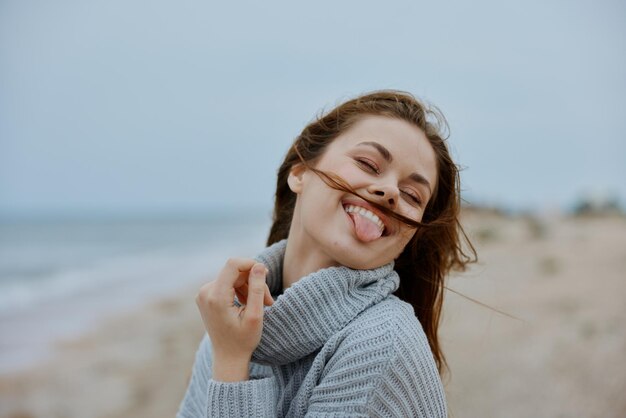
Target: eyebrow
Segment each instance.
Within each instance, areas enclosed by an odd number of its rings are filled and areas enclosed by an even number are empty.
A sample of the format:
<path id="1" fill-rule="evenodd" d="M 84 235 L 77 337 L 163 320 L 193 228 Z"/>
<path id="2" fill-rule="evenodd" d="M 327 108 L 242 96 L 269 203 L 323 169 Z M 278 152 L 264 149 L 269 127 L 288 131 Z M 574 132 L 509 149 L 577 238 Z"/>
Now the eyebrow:
<path id="1" fill-rule="evenodd" d="M 370 146 L 376 149 L 387 162 L 390 163 L 394 160 L 391 154 L 388 149 L 379 143 L 374 141 L 365 141 L 357 144 L 357 146 L 362 145 Z M 425 185 L 428 189 L 431 194 L 432 190 L 430 184 L 426 178 L 422 175 L 416 172 L 414 172 L 408 177 L 412 180 L 417 183 Z"/>

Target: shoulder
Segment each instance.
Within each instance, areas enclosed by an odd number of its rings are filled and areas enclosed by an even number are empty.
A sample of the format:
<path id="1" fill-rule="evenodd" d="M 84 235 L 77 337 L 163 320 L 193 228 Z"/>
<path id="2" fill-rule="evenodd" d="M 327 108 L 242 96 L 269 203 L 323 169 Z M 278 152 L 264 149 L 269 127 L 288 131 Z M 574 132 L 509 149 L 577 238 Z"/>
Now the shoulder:
<path id="1" fill-rule="evenodd" d="M 374 338 L 371 345 L 377 342 L 388 349 L 386 374 L 397 372 L 397 364 L 411 365 L 416 367 L 409 374 L 418 374 L 439 377 L 439 373 L 426 335 L 419 320 L 416 316 L 413 306 L 393 295 L 389 295 L 386 299 L 362 312 L 354 321 L 355 328 L 351 331 L 347 341 L 360 338 L 364 335 L 363 330 L 368 329 L 377 330 L 371 333 L 370 338 Z"/>
<path id="2" fill-rule="evenodd" d="M 411 306 L 393 295 L 366 309 L 360 314 L 346 327 L 333 355 L 327 362 L 321 381 L 312 398 L 313 404 L 321 399 L 329 399 L 335 394 L 340 394 L 342 400 L 331 406 L 325 405 L 325 412 L 342 412 L 347 398 L 355 410 L 368 415 L 401 416 L 446 416 L 446 403 L 444 390 L 425 334 Z"/>
<path id="3" fill-rule="evenodd" d="M 377 369 L 381 372 L 397 354 L 403 355 L 405 351 L 414 352 L 422 352 L 426 355 L 431 354 L 426 336 L 417 318 L 411 305 L 391 295 L 381 301 L 363 310 L 336 335 L 336 340 L 332 342 L 333 353 L 327 364 L 327 369 L 340 366 L 344 358 L 350 359 L 354 356 L 359 356 L 367 362 L 366 367 Z"/>
<path id="4" fill-rule="evenodd" d="M 413 307 L 394 295 L 390 295 L 382 301 L 364 310 L 345 328 L 345 344 L 352 344 L 358 340 L 372 340 L 368 346 L 372 347 L 376 345 L 387 346 L 392 350 L 392 355 L 405 348 L 422 351 L 432 356 L 428 340 L 419 321 L 415 315 Z"/>

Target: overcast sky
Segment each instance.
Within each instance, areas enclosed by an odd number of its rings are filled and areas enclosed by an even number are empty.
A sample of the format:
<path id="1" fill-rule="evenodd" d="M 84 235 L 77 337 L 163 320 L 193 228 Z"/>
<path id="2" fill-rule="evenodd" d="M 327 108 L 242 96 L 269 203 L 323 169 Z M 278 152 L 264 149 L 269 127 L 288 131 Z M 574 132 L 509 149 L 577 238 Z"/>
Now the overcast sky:
<path id="1" fill-rule="evenodd" d="M 395 1 L 227 2 L 142 0 L 76 1 L 0 1 L 0 214 L 134 212 L 177 212 L 240 208 L 271 208 L 277 168 L 294 137 L 319 112 L 359 93 L 384 88 L 407 90 L 441 108 L 451 127 L 450 145 L 457 162 L 465 168 L 462 174 L 464 197 L 470 201 L 503 205 L 512 208 L 566 208 L 584 194 L 615 194 L 626 204 L 626 5 L 620 1 L 475 1 L 441 2 Z"/>

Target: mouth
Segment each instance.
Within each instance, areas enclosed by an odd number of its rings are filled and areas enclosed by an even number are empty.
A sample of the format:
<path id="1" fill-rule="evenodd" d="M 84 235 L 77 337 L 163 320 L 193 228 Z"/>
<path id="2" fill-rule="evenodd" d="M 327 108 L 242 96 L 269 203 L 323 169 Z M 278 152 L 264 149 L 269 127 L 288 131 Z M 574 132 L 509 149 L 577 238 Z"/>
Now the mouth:
<path id="1" fill-rule="evenodd" d="M 363 241 L 372 241 L 381 237 L 385 237 L 390 235 L 394 232 L 389 219 L 378 210 L 365 201 L 353 199 L 346 199 L 342 201 L 343 208 L 355 228 L 358 238 Z"/>

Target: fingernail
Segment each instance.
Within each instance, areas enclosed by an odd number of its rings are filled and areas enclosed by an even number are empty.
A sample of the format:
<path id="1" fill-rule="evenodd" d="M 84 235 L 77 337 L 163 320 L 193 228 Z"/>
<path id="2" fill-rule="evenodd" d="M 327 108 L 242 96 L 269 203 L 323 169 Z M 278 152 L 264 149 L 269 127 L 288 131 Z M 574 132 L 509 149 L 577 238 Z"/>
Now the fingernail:
<path id="1" fill-rule="evenodd" d="M 256 275 L 260 275 L 264 274 L 266 270 L 264 266 L 261 264 L 257 264 L 253 266 L 252 273 Z"/>

